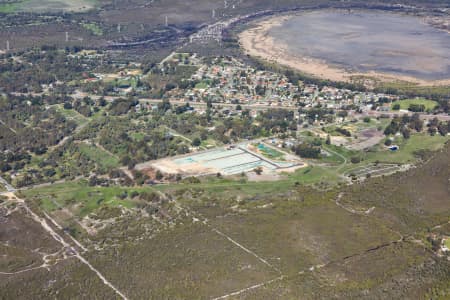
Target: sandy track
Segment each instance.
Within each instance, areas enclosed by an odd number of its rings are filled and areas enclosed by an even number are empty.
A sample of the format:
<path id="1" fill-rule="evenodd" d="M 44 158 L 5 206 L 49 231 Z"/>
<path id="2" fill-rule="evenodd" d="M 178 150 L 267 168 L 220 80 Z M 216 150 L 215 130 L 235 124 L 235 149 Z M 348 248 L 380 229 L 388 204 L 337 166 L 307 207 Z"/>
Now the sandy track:
<path id="1" fill-rule="evenodd" d="M 65 239 L 52 228 L 47 221 L 47 219 L 39 216 L 30 209 L 26 204 L 24 200 L 19 198 L 12 193 L 8 193 L 9 201 L 14 201 L 18 203 L 23 207 L 33 220 L 40 224 L 44 230 L 50 234 L 53 238 L 62 245 L 64 249 L 70 250 L 77 259 L 84 264 L 95 273 L 102 282 L 116 292 L 116 293 L 121 299 L 127 300 L 128 298 L 103 276 L 104 275 L 93 266 L 81 255 L 77 249 L 65 241 Z M 57 224 L 55 221 L 46 214 L 46 217 L 50 219 L 53 224 Z M 76 243 L 80 248 L 85 249 L 78 241 Z M 23 272 L 32 270 L 31 269 L 22 271 Z M 55 226 L 59 228 L 61 226 L 57 225 Z M 36 268 L 40 268 L 44 266 L 42 266 Z"/>

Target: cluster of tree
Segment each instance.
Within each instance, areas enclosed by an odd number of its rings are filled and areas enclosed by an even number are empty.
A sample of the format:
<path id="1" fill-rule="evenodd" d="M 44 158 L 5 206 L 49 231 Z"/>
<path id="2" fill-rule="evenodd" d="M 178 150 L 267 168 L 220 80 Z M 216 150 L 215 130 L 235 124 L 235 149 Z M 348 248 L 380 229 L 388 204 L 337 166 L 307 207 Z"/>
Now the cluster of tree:
<path id="1" fill-rule="evenodd" d="M 264 131 L 272 134 L 279 133 L 283 133 L 289 130 L 296 131 L 297 129 L 297 123 L 294 117 L 294 112 L 281 109 L 270 109 L 260 113 L 256 119 L 260 126 Z"/>
<path id="2" fill-rule="evenodd" d="M 138 103 L 138 101 L 132 98 L 124 99 L 120 99 L 114 100 L 109 107 L 108 111 L 110 115 L 115 116 L 123 115 L 128 113 L 129 112 L 131 108 L 135 107 Z"/>
<path id="3" fill-rule="evenodd" d="M 344 128 L 338 127 L 334 130 L 337 132 L 347 137 L 351 137 L 351 132 L 348 130 Z"/>
<path id="4" fill-rule="evenodd" d="M 417 132 L 421 132 L 423 129 L 423 122 L 420 118 L 420 114 L 415 114 L 411 116 L 405 114 L 401 117 L 395 117 L 391 122 L 386 128 L 384 132 L 386 136 L 395 134 L 399 132 L 403 134 L 404 138 L 409 138 L 411 130 L 415 130 Z"/>
<path id="5" fill-rule="evenodd" d="M 424 106 L 426 105 L 420 104 L 410 104 L 408 108 L 409 111 L 414 112 L 425 112 L 426 107 Z"/>
<path id="6" fill-rule="evenodd" d="M 303 158 L 311 158 L 315 159 L 320 158 L 321 148 L 322 147 L 314 145 L 307 143 L 301 143 L 292 147 L 292 151 L 297 155 Z"/>
<path id="7" fill-rule="evenodd" d="M 434 134 L 438 133 L 443 136 L 447 135 L 450 131 L 450 121 L 445 122 L 441 121 L 440 122 L 437 118 L 433 118 L 427 125 L 428 129 L 428 132 L 432 135 L 436 135 Z"/>
<path id="8" fill-rule="evenodd" d="M 397 133 L 397 132 L 401 132 L 404 138 L 409 138 L 412 130 L 414 130 L 417 132 L 421 132 L 424 127 L 424 122 L 420 118 L 419 114 L 415 114 L 411 116 L 405 115 L 398 117 L 394 118 L 384 131 L 384 135 L 393 135 Z M 432 118 L 427 125 L 428 129 L 426 130 L 432 135 L 438 133 L 443 136 L 447 135 L 450 131 L 450 121 L 445 122 L 441 121 L 437 118 Z"/>
<path id="9" fill-rule="evenodd" d="M 8 151 L 4 151 L 6 152 L 0 152 L 0 172 L 7 172 L 12 170 L 17 171 L 21 169 L 28 163 L 31 161 L 31 156 L 28 152 L 24 151 L 14 152 Z"/>
<path id="10" fill-rule="evenodd" d="M 330 108 L 324 108 L 320 106 L 315 107 L 310 109 L 306 109 L 300 108 L 299 111 L 300 114 L 305 114 L 307 119 L 309 123 L 313 123 L 315 121 L 323 121 L 332 122 L 334 118 L 334 114 L 335 114 L 334 110 Z"/>

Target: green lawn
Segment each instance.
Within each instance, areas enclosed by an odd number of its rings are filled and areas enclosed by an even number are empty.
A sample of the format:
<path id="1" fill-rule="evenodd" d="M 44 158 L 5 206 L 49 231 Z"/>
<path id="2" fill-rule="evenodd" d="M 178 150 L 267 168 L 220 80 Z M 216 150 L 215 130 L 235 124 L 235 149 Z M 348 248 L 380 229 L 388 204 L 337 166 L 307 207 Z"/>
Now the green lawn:
<path id="1" fill-rule="evenodd" d="M 7 14 L 9 13 L 13 13 L 19 10 L 21 5 L 21 3 L 17 2 L 15 3 L 6 3 L 0 4 L 0 13 L 3 13 Z"/>
<path id="2" fill-rule="evenodd" d="M 406 140 L 400 137 L 396 138 L 396 140 L 392 143 L 399 146 L 401 148 L 397 151 L 393 152 L 385 149 L 383 151 L 384 146 L 380 145 L 378 151 L 374 152 L 368 152 L 365 157 L 365 162 L 373 162 L 378 161 L 382 162 L 399 163 L 413 163 L 418 160 L 414 153 L 419 150 L 429 150 L 434 151 L 440 149 L 444 144 L 446 142 L 450 140 L 450 137 L 446 136 L 444 137 L 439 135 L 433 136 L 428 135 L 430 134 L 413 134 L 410 138 Z"/>
<path id="3" fill-rule="evenodd" d="M 350 162 L 351 157 L 355 155 L 358 155 L 360 153 L 357 151 L 349 150 L 342 146 L 330 145 L 323 145 L 323 149 L 328 152 L 331 156 L 326 156 L 321 159 L 324 162 L 340 164 L 342 164 L 346 162 Z"/>
<path id="4" fill-rule="evenodd" d="M 289 179 L 290 179 L 301 184 L 307 184 L 305 185 L 323 182 L 334 184 L 338 183 L 341 180 L 337 171 L 335 167 L 309 166 L 308 167 L 301 169 L 290 175 L 289 174 Z"/>
<path id="5" fill-rule="evenodd" d="M 208 83 L 206 82 L 199 82 L 201 83 L 197 83 L 195 87 L 197 89 L 204 89 L 208 88 Z"/>
<path id="6" fill-rule="evenodd" d="M 424 105 L 426 111 L 428 110 L 432 110 L 439 104 L 435 101 L 429 100 L 422 98 L 415 98 L 417 99 L 412 99 L 400 100 L 393 103 L 392 102 L 392 107 L 397 104 L 401 105 L 400 106 L 400 109 L 404 110 L 408 110 L 408 109 L 412 104 L 417 105 Z"/>
<path id="7" fill-rule="evenodd" d="M 200 146 L 207 149 L 221 146 L 223 144 L 211 138 L 209 138 L 207 139 L 202 141 Z"/>
<path id="8" fill-rule="evenodd" d="M 49 12 L 63 11 L 82 12 L 95 8 L 98 4 L 98 0 L 18 0 L 13 3 L 0 3 L 0 13 L 30 12 L 36 13 Z"/>
<path id="9" fill-rule="evenodd" d="M 133 140 L 137 141 L 138 142 L 142 141 L 144 139 L 145 135 L 144 133 L 140 132 L 133 132 L 129 134 Z"/>
<path id="10" fill-rule="evenodd" d="M 109 169 L 114 168 L 119 166 L 119 159 L 106 152 L 99 148 L 94 145 L 86 144 L 81 142 L 78 146 L 81 153 L 82 153 L 86 155 L 92 160 L 96 162 L 101 168 L 105 169 Z"/>
<path id="11" fill-rule="evenodd" d="M 58 104 L 54 106 L 56 110 L 66 117 L 67 119 L 75 121 L 79 126 L 85 124 L 89 121 L 88 118 L 87 118 L 76 111 L 77 110 L 71 109 L 64 109 L 62 105 L 60 104 Z"/>
<path id="12" fill-rule="evenodd" d="M 109 206 L 114 207 L 121 206 L 129 208 L 134 207 L 135 203 L 127 196 L 123 201 L 118 197 L 125 192 L 131 193 L 134 189 L 113 186 L 109 187 L 90 187 L 84 182 L 69 182 L 61 184 L 57 184 L 25 191 L 22 193 L 29 199 L 33 198 L 39 201 L 40 207 L 49 212 L 57 209 L 60 207 L 70 207 L 70 210 L 76 215 L 83 217 L 103 206 Z"/>
<path id="13" fill-rule="evenodd" d="M 260 143 L 260 144 L 253 145 L 258 148 L 262 155 L 270 159 L 282 160 L 284 156 L 285 155 L 281 152 L 273 148 Z"/>
<path id="14" fill-rule="evenodd" d="M 447 248 L 450 249 L 450 238 L 447 238 L 444 243 Z"/>

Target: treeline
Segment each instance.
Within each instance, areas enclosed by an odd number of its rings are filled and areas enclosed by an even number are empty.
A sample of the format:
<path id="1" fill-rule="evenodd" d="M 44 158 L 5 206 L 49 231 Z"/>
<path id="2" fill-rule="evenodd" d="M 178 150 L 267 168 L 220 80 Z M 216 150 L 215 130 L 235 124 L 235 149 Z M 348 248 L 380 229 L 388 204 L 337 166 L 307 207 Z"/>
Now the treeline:
<path id="1" fill-rule="evenodd" d="M 318 78 L 278 65 L 270 64 L 261 60 L 252 58 L 251 62 L 257 70 L 266 70 L 278 73 L 284 74 L 288 78 L 289 82 L 296 85 L 300 82 L 307 84 L 312 84 L 316 85 L 320 88 L 326 86 L 333 86 L 337 88 L 350 90 L 355 91 L 361 91 L 363 92 L 367 90 L 365 86 L 361 84 L 346 82 L 339 82 L 323 79 Z"/>
<path id="2" fill-rule="evenodd" d="M 400 132 L 404 138 L 409 138 L 412 130 L 418 132 L 422 132 L 424 128 L 424 122 L 420 118 L 420 114 L 415 114 L 412 116 L 404 115 L 400 117 L 395 117 L 391 122 L 386 128 L 384 132 L 386 136 L 390 135 L 394 135 Z M 444 122 L 445 121 L 440 121 L 436 118 L 434 118 L 428 122 L 427 127 L 427 131 L 432 135 L 438 133 L 443 136 L 447 135 L 450 131 L 450 121 Z"/>

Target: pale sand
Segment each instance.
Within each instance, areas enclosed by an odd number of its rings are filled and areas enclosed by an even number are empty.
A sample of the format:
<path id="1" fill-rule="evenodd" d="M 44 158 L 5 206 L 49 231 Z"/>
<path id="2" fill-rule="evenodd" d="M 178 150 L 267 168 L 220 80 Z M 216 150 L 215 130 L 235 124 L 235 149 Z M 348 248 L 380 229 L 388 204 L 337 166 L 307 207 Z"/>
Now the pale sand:
<path id="1" fill-rule="evenodd" d="M 332 66 L 323 61 L 308 57 L 293 55 L 289 53 L 287 45 L 275 42 L 273 38 L 269 36 L 268 32 L 273 27 L 282 25 L 282 23 L 293 16 L 278 16 L 256 23 L 255 27 L 245 30 L 239 34 L 239 39 L 242 47 L 248 55 L 261 58 L 265 60 L 279 64 L 307 73 L 316 77 L 336 81 L 352 82 L 356 77 L 364 77 L 367 79 L 373 78 L 377 80 L 390 82 L 395 81 L 403 81 L 413 83 L 424 86 L 433 86 L 450 85 L 450 79 L 431 81 L 424 80 L 413 77 L 389 74 L 372 71 L 363 73 L 359 72 L 352 72 L 338 67 Z"/>
<path id="2" fill-rule="evenodd" d="M 181 165 L 174 162 L 170 159 L 162 159 L 151 163 L 152 167 L 159 170 L 164 173 L 169 174 L 197 175 L 214 174 L 220 172 L 220 169 L 211 168 L 201 165 L 203 164 L 192 162 L 194 163 L 185 164 Z"/>

